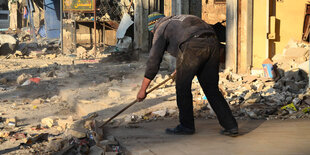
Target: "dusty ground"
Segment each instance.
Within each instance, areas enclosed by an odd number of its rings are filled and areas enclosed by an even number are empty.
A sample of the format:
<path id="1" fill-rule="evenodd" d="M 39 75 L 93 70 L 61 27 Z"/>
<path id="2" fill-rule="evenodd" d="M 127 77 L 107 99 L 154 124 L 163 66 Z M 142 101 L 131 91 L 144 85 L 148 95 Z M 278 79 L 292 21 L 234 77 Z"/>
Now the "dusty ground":
<path id="1" fill-rule="evenodd" d="M 309 120 L 272 120 L 268 121 L 264 120 L 238 120 L 240 131 L 240 136 L 236 137 L 222 136 L 219 132 L 221 128 L 216 120 L 197 119 L 195 120 L 196 128 L 196 133 L 193 135 L 168 135 L 164 133 L 165 128 L 174 126 L 178 123 L 176 119 L 168 119 L 166 120 L 156 121 L 148 123 L 137 123 L 135 128 L 122 127 L 118 128 L 107 128 L 106 130 L 111 134 L 115 136 L 129 154 L 136 155 L 228 155 L 261 155 L 265 154 L 272 155 L 308 155 L 310 152 L 309 143 Z"/>
<path id="2" fill-rule="evenodd" d="M 0 77 L 7 80 L 0 85 L 1 90 L 0 97 L 1 108 L 0 109 L 1 117 L 6 119 L 16 117 L 17 123 L 17 127 L 7 130 L 4 130 L 8 127 L 2 122 L 3 131 L 13 131 L 17 133 L 26 133 L 29 135 L 33 133 L 49 133 L 52 138 L 65 132 L 65 129 L 61 129 L 57 124 L 57 120 L 63 120 L 72 117 L 74 121 L 92 112 L 98 112 L 99 115 L 98 120 L 107 119 L 129 103 L 134 100 L 144 74 L 146 54 L 141 56 L 141 61 L 130 62 L 114 60 L 109 57 L 96 60 L 79 60 L 69 57 L 61 56 L 54 59 L 22 59 L 16 58 L 6 59 L 2 59 L 0 64 L 1 72 Z M 113 123 L 120 124 L 127 120 L 119 118 L 127 118 L 131 119 L 133 113 L 140 115 L 154 111 L 168 108 L 171 109 L 176 109 L 175 101 L 174 88 L 172 83 L 163 88 L 157 89 L 155 94 L 150 94 L 145 102 L 138 103 L 123 114 Z M 10 138 L 1 142 L 0 149 L 8 153 L 14 153 L 9 150 L 20 145 L 19 144 L 25 141 L 25 137 L 18 139 Z M 33 77 L 40 77 L 41 81 L 37 84 L 32 82 L 30 85 L 23 86 L 16 83 L 16 79 L 23 73 L 29 74 Z M 41 124 L 41 120 L 47 117 L 55 119 L 54 127 L 40 130 L 41 131 L 30 129 L 34 126 Z M 164 69 L 160 74 L 164 76 L 171 73 Z M 32 153 L 37 151 L 32 149 Z"/>

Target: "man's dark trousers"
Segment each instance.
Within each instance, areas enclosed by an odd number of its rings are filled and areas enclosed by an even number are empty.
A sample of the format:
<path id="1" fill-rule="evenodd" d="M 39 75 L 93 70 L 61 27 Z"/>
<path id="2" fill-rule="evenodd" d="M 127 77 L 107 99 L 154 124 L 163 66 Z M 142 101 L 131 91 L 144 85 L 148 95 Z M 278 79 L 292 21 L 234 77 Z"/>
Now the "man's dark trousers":
<path id="1" fill-rule="evenodd" d="M 193 108 L 193 99 L 192 95 L 191 90 L 192 81 L 195 75 L 196 75 L 201 86 L 208 100 L 218 119 L 221 126 L 226 129 L 230 129 L 234 128 L 238 126 L 236 121 L 232 114 L 228 104 L 219 90 L 218 86 L 219 76 L 219 43 L 216 36 L 212 34 L 210 35 L 206 34 L 198 37 L 194 37 L 189 40 L 181 45 L 180 48 L 177 59 L 177 70 L 176 83 L 177 103 L 179 110 L 179 116 L 180 124 L 186 127 L 191 129 L 195 129 L 194 123 Z"/>

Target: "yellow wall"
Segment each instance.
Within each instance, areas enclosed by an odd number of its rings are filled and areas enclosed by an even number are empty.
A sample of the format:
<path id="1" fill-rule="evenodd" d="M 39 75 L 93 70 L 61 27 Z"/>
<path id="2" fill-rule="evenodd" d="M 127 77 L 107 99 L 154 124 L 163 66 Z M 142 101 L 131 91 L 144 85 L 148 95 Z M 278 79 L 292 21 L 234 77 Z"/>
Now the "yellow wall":
<path id="1" fill-rule="evenodd" d="M 280 32 L 276 39 L 275 44 L 275 54 L 282 54 L 283 50 L 291 38 L 292 39 L 300 41 L 302 37 L 303 27 L 304 17 L 307 0 L 285 0 L 282 2 L 276 2 L 276 17 L 280 22 Z"/>
<path id="2" fill-rule="evenodd" d="M 282 54 L 284 48 L 287 44 L 290 39 L 301 40 L 303 28 L 304 16 L 306 4 L 308 0 L 281 0 L 283 1 L 270 0 L 273 4 L 271 2 L 270 9 L 270 16 L 275 15 L 277 21 L 276 32 L 277 32 L 275 40 L 270 40 L 270 46 L 269 50 L 271 59 L 275 54 Z M 267 58 L 266 46 L 268 46 L 266 40 L 268 31 L 266 27 L 266 12 L 267 6 L 266 0 L 253 0 L 253 68 L 262 68 L 262 61 Z"/>
<path id="3" fill-rule="evenodd" d="M 267 58 L 266 51 L 266 38 L 267 34 L 266 21 L 266 9 L 267 3 L 266 5 L 266 0 L 253 0 L 253 67 L 256 68 L 261 68 L 263 60 Z"/>

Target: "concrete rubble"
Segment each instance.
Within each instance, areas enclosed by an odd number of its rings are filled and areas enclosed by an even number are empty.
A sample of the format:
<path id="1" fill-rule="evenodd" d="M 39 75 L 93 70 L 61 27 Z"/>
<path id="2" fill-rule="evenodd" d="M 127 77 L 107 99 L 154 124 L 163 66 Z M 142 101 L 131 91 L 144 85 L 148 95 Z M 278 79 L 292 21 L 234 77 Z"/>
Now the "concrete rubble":
<path id="1" fill-rule="evenodd" d="M 4 55 L 11 54 L 15 51 L 16 47 L 18 44 L 17 40 L 12 36 L 7 34 L 0 34 L 0 55 Z"/>

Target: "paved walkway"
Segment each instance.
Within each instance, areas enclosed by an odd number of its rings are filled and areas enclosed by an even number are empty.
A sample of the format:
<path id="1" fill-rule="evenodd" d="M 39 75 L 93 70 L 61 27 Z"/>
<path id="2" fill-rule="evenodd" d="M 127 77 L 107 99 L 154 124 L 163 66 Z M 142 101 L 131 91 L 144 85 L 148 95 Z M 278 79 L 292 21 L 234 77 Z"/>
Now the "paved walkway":
<path id="1" fill-rule="evenodd" d="M 235 138 L 231 137 L 223 136 L 219 134 L 220 126 L 216 120 L 196 120 L 196 134 L 188 136 L 165 135 L 164 131 L 166 127 L 173 127 L 178 124 L 177 120 L 162 120 L 153 122 L 136 124 L 130 127 L 109 128 L 105 129 L 106 135 L 114 135 L 128 153 L 126 154 L 139 155 L 222 155 L 310 155 L 310 120 L 287 120 L 283 121 L 279 120 L 264 121 L 262 120 L 238 121 L 241 135 Z"/>

